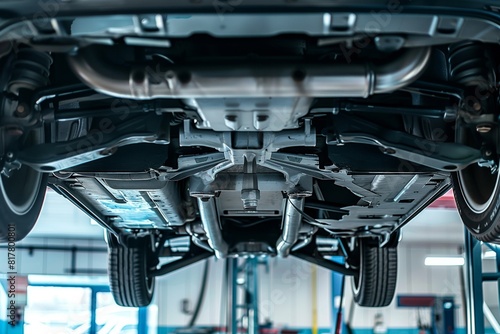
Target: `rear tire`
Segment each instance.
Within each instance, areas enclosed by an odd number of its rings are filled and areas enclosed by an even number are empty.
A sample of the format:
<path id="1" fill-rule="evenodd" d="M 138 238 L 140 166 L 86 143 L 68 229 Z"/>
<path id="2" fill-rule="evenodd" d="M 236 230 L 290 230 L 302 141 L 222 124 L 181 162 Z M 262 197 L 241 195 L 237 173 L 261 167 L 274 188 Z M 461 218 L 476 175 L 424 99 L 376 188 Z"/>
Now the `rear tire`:
<path id="1" fill-rule="evenodd" d="M 152 263 L 151 239 L 148 237 L 138 239 L 132 244 L 126 247 L 118 243 L 115 236 L 108 235 L 109 265 L 108 269 L 111 292 L 117 304 L 121 306 L 130 307 L 141 307 L 149 305 L 153 297 L 155 285 L 155 277 L 149 274 L 151 262 Z"/>
<path id="2" fill-rule="evenodd" d="M 388 306 L 392 301 L 395 293 L 397 278 L 397 247 L 379 247 L 371 243 L 371 240 L 362 237 L 358 242 L 358 248 L 355 256 L 358 269 L 358 274 L 354 275 L 352 281 L 352 287 L 354 299 L 358 305 L 366 307 L 381 307 Z"/>
<path id="3" fill-rule="evenodd" d="M 22 165 L 19 169 L 12 171 L 10 178 L 0 174 L 0 243 L 7 242 L 19 241 L 26 237 L 33 228 L 37 221 L 42 208 L 45 197 L 48 181 L 48 174 L 39 172 L 26 165 Z M 44 142 L 44 132 L 42 128 L 29 133 L 24 143 L 18 143 L 25 146 L 36 145 Z"/>

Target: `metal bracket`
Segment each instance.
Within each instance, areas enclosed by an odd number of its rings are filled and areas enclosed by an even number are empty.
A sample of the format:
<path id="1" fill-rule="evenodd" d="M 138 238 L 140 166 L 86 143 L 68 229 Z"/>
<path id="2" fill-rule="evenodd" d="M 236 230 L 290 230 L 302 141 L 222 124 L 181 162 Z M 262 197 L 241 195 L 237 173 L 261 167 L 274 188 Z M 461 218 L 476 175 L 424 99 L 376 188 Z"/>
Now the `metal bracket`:
<path id="1" fill-rule="evenodd" d="M 196 246 L 191 245 L 190 251 L 186 254 L 180 259 L 170 262 L 161 266 L 161 267 L 150 272 L 150 276 L 161 276 L 183 268 L 190 265 L 208 258 L 212 257 L 214 254 Z"/>
<path id="2" fill-rule="evenodd" d="M 18 161 L 9 159 L 9 153 L 12 154 L 10 151 L 7 156 L 7 159 L 4 161 L 2 171 L 1 169 L 1 174 L 7 177 L 8 177 L 12 176 L 15 171 L 21 168 L 22 164 Z"/>
<path id="3" fill-rule="evenodd" d="M 151 114 L 146 117 L 137 117 L 116 125 L 112 124 L 110 120 L 107 122 L 101 122 L 99 129 L 92 130 L 85 136 L 70 141 L 36 145 L 19 152 L 16 159 L 22 163 L 42 172 L 52 172 L 61 170 L 99 159 L 107 157 L 113 154 L 117 147 L 134 144 L 142 143 L 169 144 L 168 122 L 168 118 Z"/>
<path id="4" fill-rule="evenodd" d="M 314 264 L 322 267 L 339 273 L 345 275 L 351 276 L 356 275 L 357 271 L 351 268 L 347 268 L 345 265 L 326 259 L 320 254 L 316 251 L 311 252 L 307 252 L 305 248 L 291 253 L 291 255 L 300 259 Z"/>
<path id="5" fill-rule="evenodd" d="M 299 175 L 293 170 L 285 171 L 286 164 L 290 162 L 305 161 L 310 166 L 318 166 L 317 157 L 297 156 L 288 159 L 285 157 L 281 159 L 289 160 L 285 163 L 278 162 L 281 156 L 276 152 L 280 149 L 288 147 L 303 146 L 314 147 L 316 143 L 316 134 L 315 129 L 311 127 L 311 120 L 306 118 L 303 129 L 293 130 L 287 130 L 276 133 L 270 132 L 240 132 L 234 136 L 229 132 L 218 133 L 213 131 L 196 129 L 191 126 L 190 120 L 185 120 L 184 125 L 180 132 L 180 146 L 203 146 L 213 148 L 221 152 L 202 156 L 188 157 L 180 157 L 178 170 L 167 171 L 166 179 L 178 179 L 190 176 L 196 176 L 208 184 L 215 181 L 217 174 L 236 165 L 244 165 L 246 157 L 251 156 L 255 158 L 256 164 L 282 172 L 286 176 L 287 182 L 297 184 L 303 175 Z M 245 143 L 249 144 L 248 148 L 243 148 Z M 192 165 L 193 160 L 198 163 Z"/>
<path id="6" fill-rule="evenodd" d="M 488 160 L 482 159 L 476 163 L 481 167 L 489 168 L 491 172 L 491 174 L 495 174 L 498 170 L 498 166 L 496 162 L 492 160 Z"/>
<path id="7" fill-rule="evenodd" d="M 356 143 L 372 145 L 380 147 L 383 153 L 439 170 L 448 172 L 461 170 L 481 159 L 481 153 L 480 151 L 467 146 L 454 143 L 441 143 L 431 141 L 402 133 L 394 134 L 393 141 L 389 141 L 367 134 L 358 134 L 354 133 L 340 134 L 338 138 L 341 144 L 352 143 Z M 390 135 L 388 130 L 385 135 Z"/>
<path id="8" fill-rule="evenodd" d="M 364 144 L 376 146 L 380 147 L 381 151 L 385 154 L 443 171 L 449 172 L 461 170 L 473 163 L 480 161 L 482 157 L 481 151 L 468 146 L 455 143 L 445 142 L 437 142 L 414 136 L 410 134 L 399 131 L 386 129 L 376 124 L 351 116 L 348 118 L 338 116 L 335 123 L 337 132 L 333 134 L 327 134 L 327 144 L 334 145 L 342 145 L 350 143 Z"/>

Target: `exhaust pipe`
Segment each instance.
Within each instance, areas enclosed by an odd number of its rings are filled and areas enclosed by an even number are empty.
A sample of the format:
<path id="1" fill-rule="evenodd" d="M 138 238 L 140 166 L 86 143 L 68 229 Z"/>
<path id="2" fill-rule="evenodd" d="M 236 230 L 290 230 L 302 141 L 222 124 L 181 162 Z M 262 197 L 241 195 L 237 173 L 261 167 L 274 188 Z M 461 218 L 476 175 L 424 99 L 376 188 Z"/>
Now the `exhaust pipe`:
<path id="1" fill-rule="evenodd" d="M 289 254 L 293 246 L 298 242 L 299 236 L 301 226 L 302 216 L 298 209 L 302 211 L 304 208 L 305 197 L 290 197 L 288 200 L 285 211 L 283 225 L 283 232 L 278 240 L 276 245 L 277 253 L 280 257 L 287 257 Z"/>
<path id="2" fill-rule="evenodd" d="M 172 65 L 165 70 L 155 66 L 130 68 L 104 63 L 92 47 L 87 47 L 79 50 L 77 54 L 69 57 L 69 65 L 80 79 L 91 88 L 108 95 L 124 98 L 142 99 L 167 98 L 197 98 L 208 97 L 212 98 L 245 97 L 295 97 L 299 96 L 320 97 L 365 97 L 377 93 L 392 92 L 413 82 L 423 73 L 430 57 L 431 47 L 406 49 L 396 60 L 380 65 L 367 63 L 347 64 L 299 64 L 295 63 L 251 64 L 215 64 L 182 66 Z"/>
<path id="3" fill-rule="evenodd" d="M 226 257 L 228 252 L 228 246 L 222 236 L 221 229 L 219 222 L 219 217 L 217 213 L 215 202 L 214 198 L 198 198 L 198 203 L 200 215 L 203 227 L 204 230 L 208 239 L 208 243 L 213 250 L 217 258 L 222 259 Z"/>

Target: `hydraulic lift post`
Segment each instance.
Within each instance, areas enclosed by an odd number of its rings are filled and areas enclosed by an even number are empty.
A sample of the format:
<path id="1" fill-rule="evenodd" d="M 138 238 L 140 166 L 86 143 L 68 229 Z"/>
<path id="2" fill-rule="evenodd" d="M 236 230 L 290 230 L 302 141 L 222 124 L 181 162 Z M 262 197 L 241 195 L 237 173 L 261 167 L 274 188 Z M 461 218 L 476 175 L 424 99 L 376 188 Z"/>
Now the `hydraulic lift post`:
<path id="1" fill-rule="evenodd" d="M 258 293 L 258 258 L 253 258 L 247 258 L 241 261 L 237 258 L 232 258 L 228 259 L 226 264 L 227 272 L 228 292 L 227 323 L 228 328 L 227 333 L 232 334 L 238 334 L 239 330 L 246 329 L 246 334 L 259 334 Z"/>

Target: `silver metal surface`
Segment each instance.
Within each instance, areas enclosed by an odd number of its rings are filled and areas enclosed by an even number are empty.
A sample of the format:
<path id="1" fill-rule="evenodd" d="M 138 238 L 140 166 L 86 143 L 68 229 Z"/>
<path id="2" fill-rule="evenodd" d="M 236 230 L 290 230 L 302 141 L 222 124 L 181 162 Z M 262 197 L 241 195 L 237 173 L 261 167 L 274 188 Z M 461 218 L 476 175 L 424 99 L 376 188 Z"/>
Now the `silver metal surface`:
<path id="1" fill-rule="evenodd" d="M 125 180 L 97 179 L 111 194 L 118 198 L 123 202 L 147 202 L 149 207 L 160 215 L 162 219 L 166 222 L 168 226 L 181 226 L 194 219 L 194 215 L 189 215 L 184 208 L 180 195 L 178 183 L 169 181 L 160 181 L 155 179 L 143 180 Z"/>
<path id="2" fill-rule="evenodd" d="M 298 242 L 292 247 L 292 251 L 295 251 L 307 246 L 313 239 L 314 234 L 317 232 L 318 228 L 315 226 L 308 224 L 301 224 L 301 229 L 300 227 L 299 233 L 300 233 Z"/>
<path id="3" fill-rule="evenodd" d="M 306 246 L 312 241 L 312 234 L 310 237 L 304 238 L 299 241 L 292 247 L 292 251 L 295 251 L 305 247 Z"/>
<path id="4" fill-rule="evenodd" d="M 258 185 L 258 177 L 256 169 L 256 164 L 255 155 L 252 154 L 245 157 L 243 169 L 243 183 L 241 191 L 241 199 L 245 210 L 250 211 L 250 210 L 255 211 L 257 208 L 258 203 L 260 199 L 260 193 Z"/>
<path id="5" fill-rule="evenodd" d="M 214 250 L 216 257 L 220 259 L 225 258 L 228 252 L 228 246 L 226 242 L 223 238 L 220 225 L 219 218 L 216 207 L 214 198 L 198 198 L 198 204 L 200 216 L 210 247 Z"/>
<path id="6" fill-rule="evenodd" d="M 245 210 L 241 198 L 241 191 L 244 185 L 244 174 L 235 172 L 233 173 L 226 172 L 218 174 L 214 182 L 206 184 L 200 178 L 195 176 L 190 178 L 189 183 L 190 195 L 196 197 L 207 197 L 217 195 L 215 199 L 217 207 L 217 211 L 220 216 L 230 216 L 234 217 L 243 216 L 253 216 L 260 217 L 281 216 L 284 210 L 284 203 L 283 192 L 290 192 L 295 186 L 292 184 L 287 184 L 282 174 L 277 172 L 273 172 L 257 173 L 258 178 L 260 197 L 257 207 L 253 210 Z M 304 183 L 303 188 L 309 187 Z"/>
<path id="7" fill-rule="evenodd" d="M 316 221 L 333 231 L 358 231 L 369 226 L 371 231 L 381 234 L 406 221 L 418 207 L 424 203 L 440 189 L 446 189 L 450 181 L 448 176 L 436 174 L 395 174 L 376 175 L 364 174 L 352 176 L 351 181 L 347 180 L 341 184 L 355 193 L 353 186 L 358 185 L 363 185 L 364 193 L 360 194 L 359 204 L 340 208 L 348 213 L 336 218 L 317 218 Z"/>
<path id="8" fill-rule="evenodd" d="M 400 57 L 381 65 L 373 65 L 365 63 L 354 63 L 346 65 L 304 64 L 291 63 L 261 64 L 224 64 L 180 66 L 172 65 L 169 69 L 160 71 L 150 67 L 141 67 L 129 68 L 109 65 L 102 61 L 91 49 L 83 48 L 75 55 L 68 58 L 69 64 L 75 73 L 85 84 L 102 93 L 116 97 L 140 99 L 167 98 L 188 98 L 271 97 L 366 97 L 374 93 L 389 92 L 405 86 L 418 78 L 425 68 L 431 52 L 431 48 L 417 48 L 405 50 Z"/>
<path id="9" fill-rule="evenodd" d="M 289 33 L 294 33 L 322 37 L 326 40 L 335 39 L 336 43 L 343 42 L 358 42 L 371 35 L 407 36 L 404 47 L 427 44 L 446 44 L 461 40 L 473 40 L 488 43 L 497 43 L 500 28 L 497 23 L 480 18 L 456 16 L 449 13 L 444 15 L 403 13 L 399 2 L 388 5 L 389 11 L 355 13 L 351 12 L 285 13 L 280 14 L 262 13 L 241 13 L 229 4 L 222 4 L 232 10 L 222 14 L 216 10 L 212 13 L 200 13 L 170 14 L 153 13 L 137 15 L 119 15 L 74 17 L 58 17 L 49 19 L 54 32 L 41 30 L 30 20 L 14 21 L 0 30 L 0 40 L 30 39 L 36 36 L 48 36 L 52 38 L 59 36 L 67 36 L 80 39 L 87 43 L 113 44 L 115 39 L 122 36 L 133 37 L 140 37 L 144 40 L 141 45 L 147 45 L 164 41 L 164 48 L 170 45 L 169 37 L 186 37 L 200 33 L 219 37 L 272 36 Z M 132 43 L 138 43 L 136 38 Z"/>
<path id="10" fill-rule="evenodd" d="M 439 170 L 447 172 L 458 171 L 463 169 L 472 164 L 481 160 L 481 152 L 477 149 L 454 143 L 437 143 L 421 139 L 420 147 L 427 145 L 432 148 L 432 151 L 425 151 L 421 149 L 408 146 L 403 143 L 392 143 L 370 134 L 360 133 L 346 133 L 338 135 L 338 139 L 341 144 L 352 143 L 356 143 L 372 145 L 380 147 L 384 153 L 402 159 L 406 161 L 410 161 Z M 327 140 L 329 145 L 335 142 Z"/>
<path id="11" fill-rule="evenodd" d="M 154 203 L 162 215 L 168 222 L 172 226 L 180 226 L 188 221 L 192 221 L 195 217 L 188 217 L 183 207 L 184 207 L 180 197 L 179 182 L 166 182 L 165 187 L 154 192 L 150 191 L 147 193 L 152 202 Z"/>
<path id="12" fill-rule="evenodd" d="M 275 253 L 273 249 L 270 245 L 265 242 L 257 241 L 246 241 L 242 242 L 239 242 L 232 248 L 230 256 L 243 257 L 251 257 L 264 256 Z"/>
<path id="13" fill-rule="evenodd" d="M 199 247 L 208 251 L 212 252 L 213 250 L 207 242 L 208 241 L 202 240 L 199 239 L 199 238 L 192 236 L 191 239 L 194 244 Z"/>
<path id="14" fill-rule="evenodd" d="M 400 88 L 407 86 L 417 79 L 424 71 L 431 55 L 431 48 L 415 48 L 410 52 L 406 52 L 394 61 L 377 67 L 374 71 L 374 87 L 373 92 L 374 94 L 391 92 Z"/>
<path id="15" fill-rule="evenodd" d="M 201 121 L 196 123 L 196 127 L 200 129 L 211 129 L 215 131 L 280 131 L 299 127 L 299 119 L 308 113 L 312 100 L 311 98 L 305 98 L 291 97 L 287 98 L 265 97 L 259 98 L 236 98 L 214 99 L 201 98 L 195 99 L 191 99 L 186 103 L 195 108 L 200 116 Z"/>
<path id="16" fill-rule="evenodd" d="M 198 164 L 192 165 L 179 164 L 179 169 L 168 171 L 166 177 L 178 178 L 180 174 L 185 176 L 194 175 L 204 180 L 206 184 L 213 182 L 216 178 L 217 174 L 236 165 L 243 165 L 246 156 L 254 156 L 257 164 L 263 166 L 279 171 L 285 174 L 283 166 L 279 166 L 273 165 L 270 161 L 275 153 L 280 149 L 288 147 L 314 147 L 316 144 L 316 134 L 315 129 L 311 127 L 311 123 L 309 119 L 305 119 L 303 128 L 294 130 L 286 130 L 275 133 L 273 132 L 266 132 L 262 133 L 252 132 L 246 133 L 246 138 L 249 142 L 254 141 L 261 143 L 259 147 L 244 148 L 239 146 L 238 142 L 233 142 L 234 136 L 229 132 L 216 132 L 208 130 L 200 130 L 192 127 L 190 121 L 186 120 L 183 127 L 180 131 L 179 142 L 180 146 L 201 146 L 210 147 L 224 153 L 224 159 L 219 155 L 206 155 L 198 162 L 207 166 L 201 170 Z M 293 157 L 289 155 L 289 163 L 305 160 L 307 160 L 307 156 L 297 156 Z M 287 181 L 297 184 L 300 180 L 301 175 L 291 180 L 287 175 Z M 193 158 L 185 158 L 191 162 Z M 183 168 L 182 173 L 178 171 Z"/>
<path id="17" fill-rule="evenodd" d="M 282 257 L 287 257 L 289 254 L 292 248 L 298 240 L 301 226 L 302 216 L 300 212 L 296 209 L 303 210 L 304 206 L 304 197 L 289 197 L 286 207 L 285 213 L 283 217 L 283 230 L 282 234 L 278 240 L 276 244 L 277 254 Z"/>

